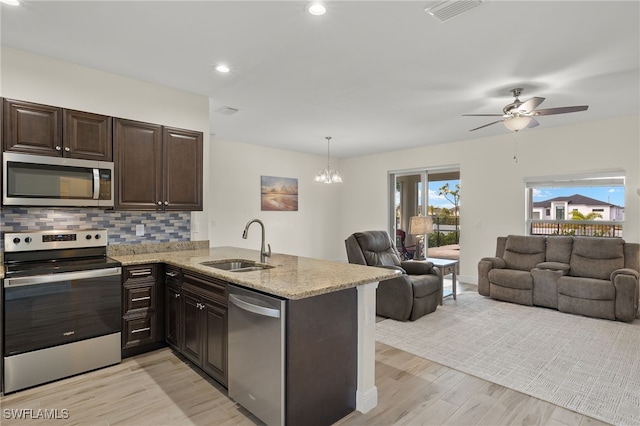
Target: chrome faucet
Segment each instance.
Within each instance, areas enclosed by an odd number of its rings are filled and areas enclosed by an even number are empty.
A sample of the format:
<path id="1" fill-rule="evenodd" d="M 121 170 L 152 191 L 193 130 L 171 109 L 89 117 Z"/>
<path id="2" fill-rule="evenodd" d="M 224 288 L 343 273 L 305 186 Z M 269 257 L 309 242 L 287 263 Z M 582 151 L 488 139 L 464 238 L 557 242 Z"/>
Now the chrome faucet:
<path id="1" fill-rule="evenodd" d="M 271 249 L 270 244 L 267 244 L 268 248 L 268 252 L 265 251 L 265 228 L 263 222 L 258 219 L 253 219 L 247 223 L 243 232 L 242 237 L 243 239 L 247 239 L 248 233 L 249 228 L 252 223 L 256 222 L 261 226 L 262 234 L 261 238 L 260 259 L 260 263 L 266 263 L 266 258 L 271 256 Z"/>

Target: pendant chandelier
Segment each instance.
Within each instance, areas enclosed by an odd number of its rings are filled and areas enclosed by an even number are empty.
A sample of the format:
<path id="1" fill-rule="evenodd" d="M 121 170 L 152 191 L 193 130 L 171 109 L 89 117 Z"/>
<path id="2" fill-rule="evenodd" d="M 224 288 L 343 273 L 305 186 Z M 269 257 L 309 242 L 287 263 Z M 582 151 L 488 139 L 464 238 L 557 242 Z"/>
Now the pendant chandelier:
<path id="1" fill-rule="evenodd" d="M 327 141 L 327 168 L 320 170 L 315 177 L 314 181 L 328 184 L 337 183 L 341 183 L 343 182 L 338 172 L 330 167 L 330 143 L 331 137 L 324 137 Z"/>

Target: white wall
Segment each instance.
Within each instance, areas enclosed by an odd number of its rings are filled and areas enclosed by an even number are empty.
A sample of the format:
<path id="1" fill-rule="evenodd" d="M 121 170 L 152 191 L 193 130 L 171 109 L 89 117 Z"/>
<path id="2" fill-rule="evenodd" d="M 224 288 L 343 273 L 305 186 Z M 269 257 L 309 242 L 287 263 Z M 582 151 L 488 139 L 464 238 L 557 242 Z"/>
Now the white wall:
<path id="1" fill-rule="evenodd" d="M 496 236 L 525 233 L 525 192 L 523 177 L 570 174 L 623 168 L 626 172 L 625 216 L 624 239 L 631 242 L 640 242 L 640 198 L 637 191 L 640 186 L 639 163 L 640 119 L 635 117 L 624 117 L 572 126 L 545 128 L 543 123 L 539 128 L 493 137 L 483 138 L 348 159 L 341 161 L 345 183 L 341 196 L 341 235 L 347 235 L 358 230 L 375 229 L 387 229 L 388 218 L 387 173 L 391 170 L 425 168 L 453 164 L 459 164 L 461 177 L 461 275 L 461 281 L 477 282 L 477 263 L 479 258 L 494 255 Z M 338 240 L 334 246 L 338 253 Z"/>
<path id="2" fill-rule="evenodd" d="M 266 230 L 266 241 L 271 244 L 273 252 L 328 259 L 339 259 L 344 251 L 344 239 L 340 233 L 340 214 L 339 201 L 344 185 L 330 185 L 313 182 L 314 175 L 326 165 L 326 157 L 309 155 L 288 151 L 226 141 L 212 137 L 212 146 L 210 158 L 211 188 L 210 233 L 212 245 L 244 247 L 252 249 L 260 249 L 260 227 L 256 224 L 251 225 L 247 241 L 241 238 L 246 222 L 257 217 L 264 222 Z M 299 195 L 298 212 L 261 211 L 260 196 L 260 182 L 263 175 L 298 179 Z M 341 163 L 333 158 L 332 165 L 342 173 Z M 342 245 L 334 243 L 339 240 Z"/>
<path id="3" fill-rule="evenodd" d="M 524 220 L 525 198 L 523 177 L 570 174 L 623 168 L 627 173 L 625 208 L 625 240 L 640 242 L 640 148 L 640 120 L 637 116 L 623 117 L 580 125 L 553 128 L 542 125 L 538 128 L 504 135 L 333 161 L 345 180 L 343 185 L 324 185 L 313 182 L 314 173 L 325 165 L 326 158 L 220 140 L 209 136 L 209 102 L 205 97 L 48 58 L 9 48 L 1 47 L 0 96 L 36 102 L 202 131 L 204 135 L 204 212 L 192 214 L 193 240 L 210 239 L 212 244 L 259 248 L 259 228 L 252 228 L 248 240 L 241 240 L 242 229 L 248 220 L 259 217 L 267 226 L 267 240 L 272 246 L 273 251 L 320 258 L 347 260 L 343 240 L 352 232 L 369 229 L 388 229 L 388 188 L 387 175 L 389 171 L 459 165 L 461 177 L 461 278 L 470 282 L 475 282 L 477 260 L 494 253 L 496 236 L 525 232 Z M 260 212 L 260 175 L 299 178 L 299 212 Z M 518 162 L 512 158 L 517 150 Z"/>
<path id="4" fill-rule="evenodd" d="M 0 96 L 101 114 L 200 131 L 204 132 L 204 152 L 205 164 L 209 154 L 209 102 L 207 97 L 193 94 L 150 83 L 89 68 L 2 46 L 0 52 L 1 63 L 0 74 Z M 208 239 L 206 211 L 210 201 L 207 196 L 209 191 L 208 167 L 204 168 L 204 194 L 205 212 L 196 212 L 192 214 L 192 223 L 198 222 L 199 232 L 192 232 L 192 240 Z"/>

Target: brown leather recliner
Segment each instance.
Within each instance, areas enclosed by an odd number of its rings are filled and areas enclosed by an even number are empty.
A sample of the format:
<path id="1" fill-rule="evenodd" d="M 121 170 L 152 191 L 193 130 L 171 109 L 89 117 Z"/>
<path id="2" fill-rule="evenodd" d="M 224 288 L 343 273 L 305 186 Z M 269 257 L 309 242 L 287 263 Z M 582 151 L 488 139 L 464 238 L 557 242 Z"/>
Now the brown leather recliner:
<path id="1" fill-rule="evenodd" d="M 402 321 L 418 319 L 422 316 L 435 311 L 442 298 L 443 281 L 439 271 L 432 263 L 424 261 L 401 261 L 399 254 L 386 231 L 366 231 L 354 233 L 345 240 L 347 255 L 349 263 L 388 268 L 401 271 L 402 275 L 380 282 L 376 294 L 376 311 L 378 315 Z"/>

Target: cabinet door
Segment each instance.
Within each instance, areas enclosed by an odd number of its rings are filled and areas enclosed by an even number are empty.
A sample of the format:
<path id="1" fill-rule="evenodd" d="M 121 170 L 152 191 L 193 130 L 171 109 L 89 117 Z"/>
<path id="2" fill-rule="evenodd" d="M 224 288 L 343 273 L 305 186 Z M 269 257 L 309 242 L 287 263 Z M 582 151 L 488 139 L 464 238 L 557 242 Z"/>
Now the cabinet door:
<path id="1" fill-rule="evenodd" d="M 203 328 L 202 319 L 200 297 L 183 289 L 182 296 L 182 308 L 184 322 L 183 333 L 183 339 L 182 354 L 201 367 L 202 341 L 202 330 Z"/>
<path id="2" fill-rule="evenodd" d="M 165 210 L 180 210 L 184 211 L 193 210 L 203 210 L 202 180 L 203 148 L 203 136 L 201 132 L 165 127 L 163 133 L 163 153 L 164 197 L 163 202 Z"/>
<path id="3" fill-rule="evenodd" d="M 203 299 L 205 308 L 204 310 L 206 327 L 204 333 L 204 348 L 202 369 L 225 386 L 227 385 L 227 308 L 210 299 Z"/>
<path id="4" fill-rule="evenodd" d="M 162 186 L 161 182 L 162 166 L 162 127 L 157 125 L 115 118 L 114 134 L 115 192 L 115 210 L 162 210 Z"/>
<path id="5" fill-rule="evenodd" d="M 63 146 L 64 156 L 72 158 L 86 159 L 102 161 L 112 161 L 112 121 L 111 117 L 79 111 L 65 109 L 63 123 Z"/>
<path id="6" fill-rule="evenodd" d="M 62 108 L 15 100 L 5 99 L 3 111 L 4 119 L 4 130 L 3 147 L 4 151 L 9 151 L 50 156 L 62 156 Z"/>
<path id="7" fill-rule="evenodd" d="M 181 309 L 181 289 L 177 286 L 167 285 L 165 294 L 166 302 L 166 323 L 165 321 L 166 329 L 166 339 L 167 343 L 177 350 L 180 350 L 181 346 L 181 327 L 180 325 L 182 320 Z"/>

